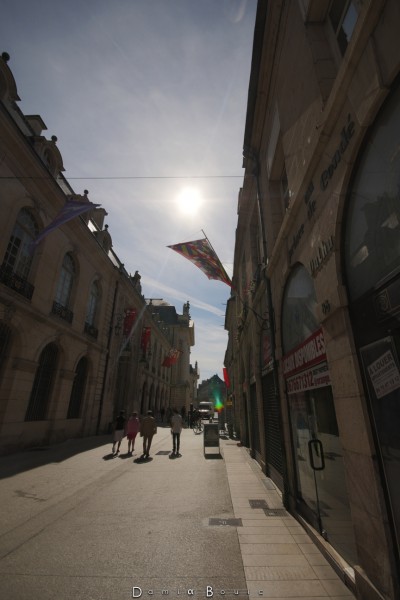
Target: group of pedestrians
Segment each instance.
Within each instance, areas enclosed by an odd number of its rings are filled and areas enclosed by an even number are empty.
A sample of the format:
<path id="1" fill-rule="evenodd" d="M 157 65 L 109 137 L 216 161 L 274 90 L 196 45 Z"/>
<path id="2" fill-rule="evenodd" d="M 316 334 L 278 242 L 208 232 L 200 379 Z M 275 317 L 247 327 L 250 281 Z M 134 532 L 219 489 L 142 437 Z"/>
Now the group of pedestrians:
<path id="1" fill-rule="evenodd" d="M 128 442 L 128 454 L 132 455 L 135 448 L 135 442 L 138 432 L 143 439 L 143 453 L 141 459 L 149 458 L 151 445 L 153 437 L 157 432 L 157 423 L 151 410 L 147 410 L 147 414 L 143 419 L 139 419 L 137 412 L 132 412 L 128 420 L 126 420 L 124 411 L 121 411 L 114 422 L 112 453 L 114 455 L 119 454 L 122 441 L 126 435 Z M 172 437 L 172 444 L 173 448 L 171 456 L 173 457 L 180 456 L 180 437 L 183 426 L 183 421 L 182 417 L 176 409 L 174 409 L 170 421 L 170 425 Z"/>

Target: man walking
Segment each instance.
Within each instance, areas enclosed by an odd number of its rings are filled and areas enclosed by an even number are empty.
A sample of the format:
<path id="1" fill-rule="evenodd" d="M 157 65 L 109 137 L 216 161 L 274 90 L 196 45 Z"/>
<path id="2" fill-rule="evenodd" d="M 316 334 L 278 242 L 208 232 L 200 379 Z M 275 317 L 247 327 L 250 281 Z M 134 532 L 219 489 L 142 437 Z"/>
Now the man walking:
<path id="1" fill-rule="evenodd" d="M 153 435 L 157 433 L 157 426 L 156 421 L 151 410 L 147 410 L 147 416 L 143 418 L 140 428 L 140 436 L 143 437 L 143 458 L 148 458 L 152 441 Z"/>
<path id="2" fill-rule="evenodd" d="M 179 449 L 180 451 L 180 437 L 183 425 L 183 420 L 181 416 L 175 408 L 173 411 L 173 416 L 171 417 L 170 424 L 173 441 L 173 449 L 172 456 L 180 456 Z"/>

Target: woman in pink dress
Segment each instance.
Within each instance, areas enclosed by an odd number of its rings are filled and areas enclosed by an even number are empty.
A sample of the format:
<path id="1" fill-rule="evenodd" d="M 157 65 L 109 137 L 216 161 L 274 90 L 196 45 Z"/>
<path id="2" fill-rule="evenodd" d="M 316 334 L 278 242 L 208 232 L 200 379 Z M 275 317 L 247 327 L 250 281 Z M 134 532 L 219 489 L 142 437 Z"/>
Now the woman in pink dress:
<path id="1" fill-rule="evenodd" d="M 139 431 L 140 427 L 140 422 L 136 412 L 132 412 L 126 424 L 126 431 L 128 442 L 128 454 L 132 454 L 134 449 L 135 440 L 136 436 Z"/>

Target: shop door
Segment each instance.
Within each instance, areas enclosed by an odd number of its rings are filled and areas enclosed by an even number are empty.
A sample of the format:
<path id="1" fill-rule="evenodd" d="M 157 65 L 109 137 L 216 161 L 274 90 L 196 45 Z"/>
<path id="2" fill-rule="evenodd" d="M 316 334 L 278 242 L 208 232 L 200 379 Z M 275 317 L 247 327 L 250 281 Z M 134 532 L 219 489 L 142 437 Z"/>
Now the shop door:
<path id="1" fill-rule="evenodd" d="M 298 509 L 307 521 L 351 564 L 356 563 L 356 555 L 352 524 L 345 479 L 342 451 L 338 431 L 331 387 L 326 387 L 307 391 L 289 396 L 298 486 Z"/>

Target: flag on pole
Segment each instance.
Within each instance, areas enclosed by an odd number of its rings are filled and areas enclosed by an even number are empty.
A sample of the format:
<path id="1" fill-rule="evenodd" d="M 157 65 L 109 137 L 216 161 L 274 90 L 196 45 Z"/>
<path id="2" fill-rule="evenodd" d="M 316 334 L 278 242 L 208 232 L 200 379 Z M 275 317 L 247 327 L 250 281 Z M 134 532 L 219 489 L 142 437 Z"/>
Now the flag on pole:
<path id="1" fill-rule="evenodd" d="M 100 204 L 95 204 L 87 200 L 81 201 L 68 198 L 63 207 L 52 222 L 46 227 L 45 227 L 32 243 L 34 247 L 47 235 L 65 223 L 81 214 L 100 206 Z"/>
<path id="2" fill-rule="evenodd" d="M 172 347 L 168 354 L 164 359 L 162 366 L 169 367 L 170 367 L 178 361 L 181 351 L 173 348 Z"/>
<path id="3" fill-rule="evenodd" d="M 208 238 L 201 239 L 167 246 L 183 256 L 193 263 L 210 279 L 219 280 L 231 287 L 232 283 L 217 255 L 211 245 Z"/>
<path id="4" fill-rule="evenodd" d="M 228 389 L 230 386 L 230 380 L 227 368 L 224 367 L 223 370 L 223 375 L 225 384 Z"/>

